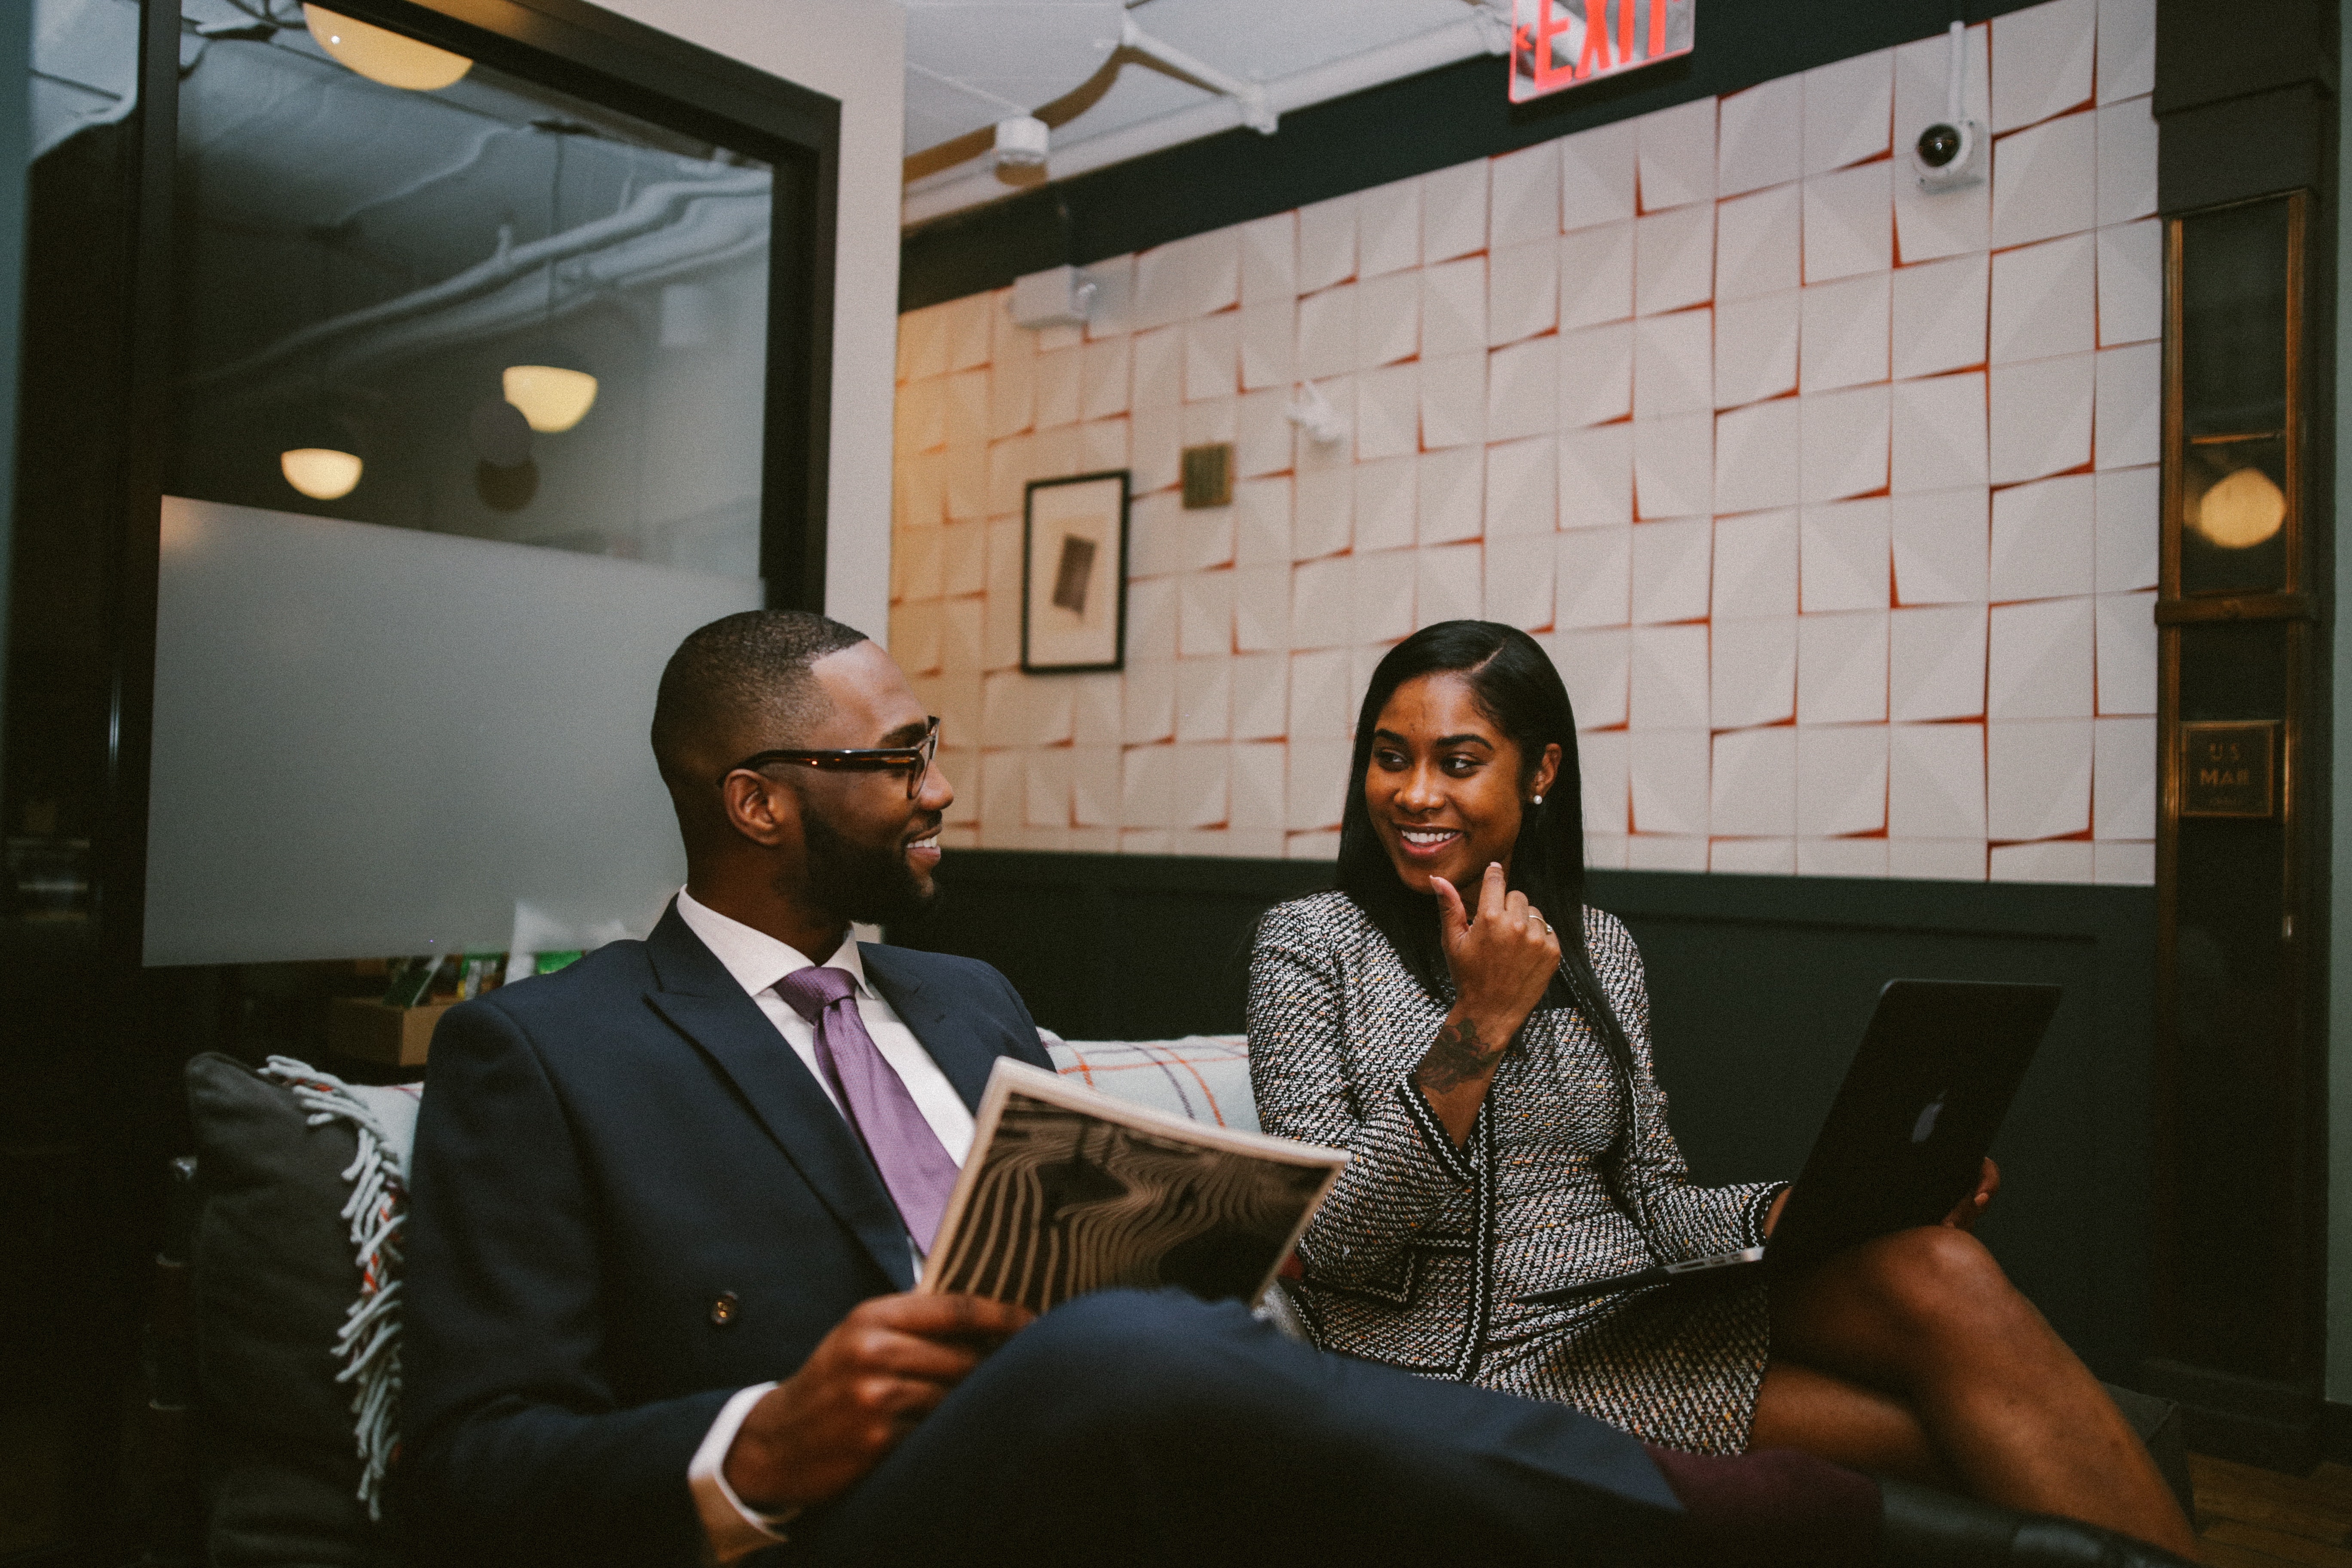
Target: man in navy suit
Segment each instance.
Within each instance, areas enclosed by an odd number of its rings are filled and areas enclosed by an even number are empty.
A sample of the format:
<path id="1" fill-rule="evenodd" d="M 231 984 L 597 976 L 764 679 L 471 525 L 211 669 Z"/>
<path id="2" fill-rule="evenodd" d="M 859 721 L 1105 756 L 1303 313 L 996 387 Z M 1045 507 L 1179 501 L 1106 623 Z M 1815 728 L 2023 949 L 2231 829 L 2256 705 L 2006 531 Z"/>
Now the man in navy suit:
<path id="1" fill-rule="evenodd" d="M 1574 1412 L 1325 1355 L 1286 1341 L 1234 1305 L 1116 1291 L 1079 1300 L 1031 1324 L 1022 1310 L 982 1299 L 908 1294 L 996 1058 L 1049 1065 L 1025 1006 L 1000 973 L 975 961 L 855 942 L 850 922 L 902 918 L 929 900 L 950 784 L 933 763 L 937 731 L 888 656 L 852 629 L 803 612 L 748 612 L 689 636 L 664 671 L 651 738 L 685 839 L 689 878 L 650 936 L 453 1009 L 437 1027 L 414 1158 L 408 1228 L 402 1511 L 420 1562 L 681 1564 L 775 1552 L 813 1563 L 1218 1563 L 1246 1561 L 1637 1562 L 1670 1546 L 1712 1563 L 1877 1561 L 1880 1496 L 1866 1479 L 1797 1455 L 1717 1461 L 1659 1455 Z"/>

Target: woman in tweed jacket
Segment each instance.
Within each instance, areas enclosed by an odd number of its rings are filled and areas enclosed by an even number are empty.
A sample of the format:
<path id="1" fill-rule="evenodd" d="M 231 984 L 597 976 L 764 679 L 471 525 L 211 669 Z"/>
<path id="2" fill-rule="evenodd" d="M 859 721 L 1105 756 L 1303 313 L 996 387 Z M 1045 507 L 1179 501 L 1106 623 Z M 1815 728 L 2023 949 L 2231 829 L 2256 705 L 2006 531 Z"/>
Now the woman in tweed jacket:
<path id="1" fill-rule="evenodd" d="M 1997 1184 L 1992 1173 L 1945 1223 L 1852 1248 L 1794 1281 L 1611 1293 L 1544 1308 L 1522 1304 L 1530 1293 L 1761 1242 L 1778 1214 L 1781 1184 L 1695 1185 L 1670 1131 L 1652 1059 L 1640 954 L 1617 920 L 1585 906 L 1574 721 L 1558 671 L 1527 634 L 1491 623 L 1451 622 L 1426 628 L 1391 650 L 1374 674 L 1359 719 L 1335 891 L 1276 907 L 1262 923 L 1253 954 L 1248 1021 L 1254 1088 L 1266 1131 L 1349 1150 L 1354 1157 L 1300 1243 L 1302 1313 L 1326 1349 L 1579 1407 L 1654 1442 L 1711 1454 L 1793 1446 L 1853 1467 L 1954 1486 L 2008 1507 L 2081 1518 L 2194 1555 L 2195 1539 L 2147 1455 L 2097 1384 L 1967 1231 Z"/>

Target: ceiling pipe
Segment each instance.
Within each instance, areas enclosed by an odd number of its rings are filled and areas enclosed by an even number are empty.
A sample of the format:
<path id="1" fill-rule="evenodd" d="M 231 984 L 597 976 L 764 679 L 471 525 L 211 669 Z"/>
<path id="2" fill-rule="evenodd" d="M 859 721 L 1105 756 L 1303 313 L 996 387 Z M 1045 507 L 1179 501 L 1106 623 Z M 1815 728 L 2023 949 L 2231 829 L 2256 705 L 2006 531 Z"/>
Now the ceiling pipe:
<path id="1" fill-rule="evenodd" d="M 502 230 L 500 246 L 491 258 L 437 284 L 308 326 L 241 360 L 189 376 L 184 384 L 192 391 L 253 375 L 278 363 L 352 333 L 379 328 L 441 310 L 494 291 L 544 267 L 611 247 L 673 225 L 697 200 L 765 198 L 772 191 L 770 175 L 734 174 L 648 186 L 618 213 L 516 247 L 509 245 Z"/>
<path id="2" fill-rule="evenodd" d="M 1121 46 L 1233 100 L 1240 109 L 1241 122 L 1262 135 L 1272 136 L 1277 130 L 1278 115 L 1272 107 L 1263 84 L 1241 80 L 1145 32 L 1129 11 L 1122 14 Z"/>
<path id="3" fill-rule="evenodd" d="M 383 366 L 452 346 L 480 342 L 518 329 L 560 321 L 622 288 L 645 288 L 706 274 L 767 248 L 769 237 L 765 220 L 730 222 L 716 215 L 690 219 L 614 253 L 608 250 L 584 263 L 588 272 L 550 308 L 541 289 L 522 279 L 506 289 L 368 331 L 338 353 L 333 374 L 348 382 Z M 316 387 L 315 373 L 306 366 L 288 366 L 226 391 L 226 406 L 237 407 L 301 395 Z"/>
<path id="4" fill-rule="evenodd" d="M 1473 13 L 1444 27 L 1267 83 L 1250 84 L 1265 93 L 1270 112 L 1277 115 L 1491 52 L 1487 31 Z M 1238 104 L 1231 97 L 1221 97 L 1145 122 L 1055 146 L 1047 166 L 1049 179 L 1065 178 L 1210 136 L 1243 123 Z M 947 172 L 909 190 L 902 201 L 902 225 L 908 226 L 1016 194 L 986 165 L 962 173 Z"/>

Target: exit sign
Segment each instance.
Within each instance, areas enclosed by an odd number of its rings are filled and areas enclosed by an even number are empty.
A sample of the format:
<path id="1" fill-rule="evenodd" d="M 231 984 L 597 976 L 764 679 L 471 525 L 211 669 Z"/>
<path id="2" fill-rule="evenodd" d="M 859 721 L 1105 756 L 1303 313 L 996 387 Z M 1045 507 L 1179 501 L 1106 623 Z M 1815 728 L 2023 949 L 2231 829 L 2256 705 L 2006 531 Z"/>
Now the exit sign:
<path id="1" fill-rule="evenodd" d="M 1513 0 L 1514 25 L 1509 98 L 1512 102 L 1525 101 L 1691 52 L 1695 42 L 1695 0 Z"/>

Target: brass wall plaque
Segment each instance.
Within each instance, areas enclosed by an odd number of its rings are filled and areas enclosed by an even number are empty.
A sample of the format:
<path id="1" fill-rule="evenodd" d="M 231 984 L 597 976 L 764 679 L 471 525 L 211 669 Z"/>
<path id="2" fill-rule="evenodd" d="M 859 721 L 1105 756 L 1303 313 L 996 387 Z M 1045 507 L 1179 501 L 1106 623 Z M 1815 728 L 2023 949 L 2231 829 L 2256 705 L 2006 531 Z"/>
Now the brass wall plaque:
<path id="1" fill-rule="evenodd" d="M 2180 815 L 2185 817 L 2268 818 L 2276 816 L 2279 721 L 2198 721 L 2180 724 Z"/>
<path id="2" fill-rule="evenodd" d="M 1181 509 L 1188 510 L 1220 508 L 1232 503 L 1234 447 L 1232 443 L 1217 443 L 1183 448 L 1181 455 Z"/>

